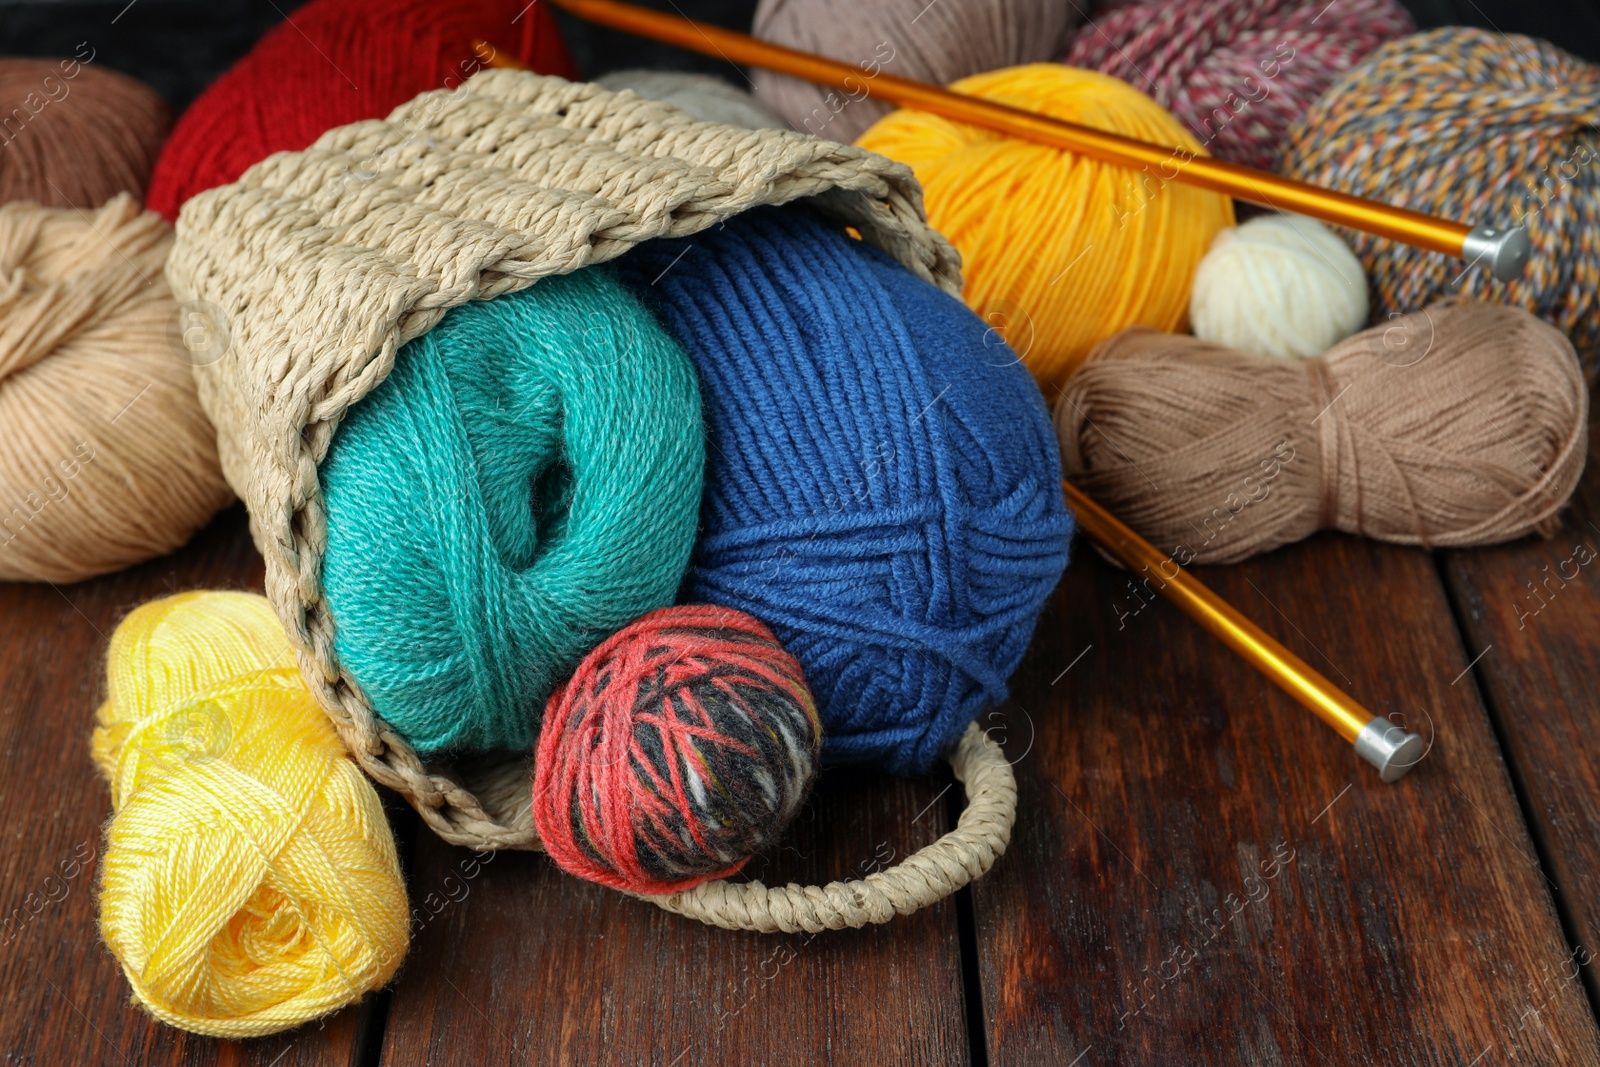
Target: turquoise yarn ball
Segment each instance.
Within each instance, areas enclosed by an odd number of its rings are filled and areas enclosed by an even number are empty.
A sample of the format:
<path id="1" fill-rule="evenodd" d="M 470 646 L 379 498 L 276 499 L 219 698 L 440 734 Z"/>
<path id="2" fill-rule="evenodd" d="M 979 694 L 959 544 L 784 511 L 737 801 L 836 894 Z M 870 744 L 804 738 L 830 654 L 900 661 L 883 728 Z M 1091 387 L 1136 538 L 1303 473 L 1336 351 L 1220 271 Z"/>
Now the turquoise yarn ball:
<path id="1" fill-rule="evenodd" d="M 633 618 L 671 603 L 693 547 L 704 465 L 700 402 L 694 368 L 685 353 L 633 296 L 602 271 L 588 270 L 545 280 L 516 294 L 454 308 L 433 329 L 400 349 L 390 376 L 349 411 L 320 470 L 329 520 L 323 579 L 342 668 L 358 682 L 377 712 L 420 752 L 529 748 L 546 698 L 590 650 Z"/>

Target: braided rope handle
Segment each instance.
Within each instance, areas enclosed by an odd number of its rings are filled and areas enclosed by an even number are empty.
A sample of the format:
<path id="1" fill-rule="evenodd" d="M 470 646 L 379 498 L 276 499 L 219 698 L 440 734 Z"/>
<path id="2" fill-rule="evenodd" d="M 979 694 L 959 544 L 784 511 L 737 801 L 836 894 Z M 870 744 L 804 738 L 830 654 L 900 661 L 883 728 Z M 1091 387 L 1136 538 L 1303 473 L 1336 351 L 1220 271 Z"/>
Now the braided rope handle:
<path id="1" fill-rule="evenodd" d="M 954 829 L 896 866 L 861 879 L 818 886 L 769 887 L 758 881 L 739 883 L 720 880 L 667 896 L 638 895 L 666 910 L 724 929 L 790 933 L 858 928 L 869 923 L 881 923 L 938 902 L 987 872 L 1009 843 L 1016 812 L 1016 780 L 1001 748 L 975 724 L 970 725 L 949 757 L 956 778 L 964 783 L 968 803 Z"/>

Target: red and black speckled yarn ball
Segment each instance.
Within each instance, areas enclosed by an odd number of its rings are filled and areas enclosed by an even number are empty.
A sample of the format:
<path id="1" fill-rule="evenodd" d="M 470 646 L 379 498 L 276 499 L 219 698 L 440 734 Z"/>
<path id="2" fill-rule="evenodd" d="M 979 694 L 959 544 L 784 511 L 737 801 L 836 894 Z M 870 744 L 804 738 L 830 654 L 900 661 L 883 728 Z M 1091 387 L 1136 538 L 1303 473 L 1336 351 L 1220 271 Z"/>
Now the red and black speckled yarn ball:
<path id="1" fill-rule="evenodd" d="M 738 871 L 752 855 L 773 844 L 799 809 L 814 781 L 821 745 L 821 722 L 799 665 L 761 621 L 734 609 L 693 604 L 660 609 L 640 617 L 591 652 L 548 702 L 537 747 L 532 815 L 547 852 L 563 870 L 592 881 L 636 893 L 672 893 Z"/>

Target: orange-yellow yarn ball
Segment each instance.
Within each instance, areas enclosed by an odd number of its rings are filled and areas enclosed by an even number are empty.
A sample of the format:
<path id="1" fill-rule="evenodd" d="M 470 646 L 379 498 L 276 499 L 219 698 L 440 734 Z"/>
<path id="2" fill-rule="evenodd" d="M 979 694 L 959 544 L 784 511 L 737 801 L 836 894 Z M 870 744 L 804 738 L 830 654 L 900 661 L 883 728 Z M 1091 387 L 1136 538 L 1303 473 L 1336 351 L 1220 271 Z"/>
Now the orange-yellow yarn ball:
<path id="1" fill-rule="evenodd" d="M 254 1037 L 292 1028 L 357 1000 L 392 977 L 406 950 L 409 916 L 393 836 L 373 786 L 362 776 L 300 676 L 281 626 L 264 597 L 240 593 L 206 592 L 175 595 L 137 608 L 118 626 L 109 643 L 107 700 L 99 710 L 92 755 L 111 786 L 113 809 L 101 872 L 101 932 L 141 1003 L 164 1022 L 194 1032 L 226 1038 Z"/>
<path id="2" fill-rule="evenodd" d="M 1044 386 L 1060 385 L 1096 343 L 1136 323 L 1171 332 L 1185 327 L 1192 278 L 1214 235 L 1235 220 L 1229 198 L 1171 180 L 1188 157 L 1205 154 L 1189 130 L 1156 102 L 1114 77 L 1055 64 L 1031 64 L 982 74 L 953 83 L 955 91 L 1176 149 L 1169 163 L 1138 172 L 922 112 L 901 110 L 884 117 L 858 139 L 860 146 L 910 165 L 924 188 L 929 220 L 962 252 L 966 301 L 1012 347 Z"/>

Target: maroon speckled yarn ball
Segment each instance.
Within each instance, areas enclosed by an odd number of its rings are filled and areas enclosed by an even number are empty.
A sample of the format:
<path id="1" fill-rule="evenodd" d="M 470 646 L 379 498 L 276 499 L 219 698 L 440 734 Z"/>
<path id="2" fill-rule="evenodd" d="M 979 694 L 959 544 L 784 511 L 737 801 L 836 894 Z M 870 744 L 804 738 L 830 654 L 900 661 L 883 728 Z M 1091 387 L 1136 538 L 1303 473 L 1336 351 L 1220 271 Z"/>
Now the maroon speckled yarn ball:
<path id="1" fill-rule="evenodd" d="M 1217 158 L 1270 170 L 1288 129 L 1339 76 L 1380 45 L 1414 31 L 1412 18 L 1396 0 L 1241 0 L 1140 0 L 1105 10 L 1078 31 L 1062 62 L 1101 71 L 1125 80 L 1171 110 Z"/>

